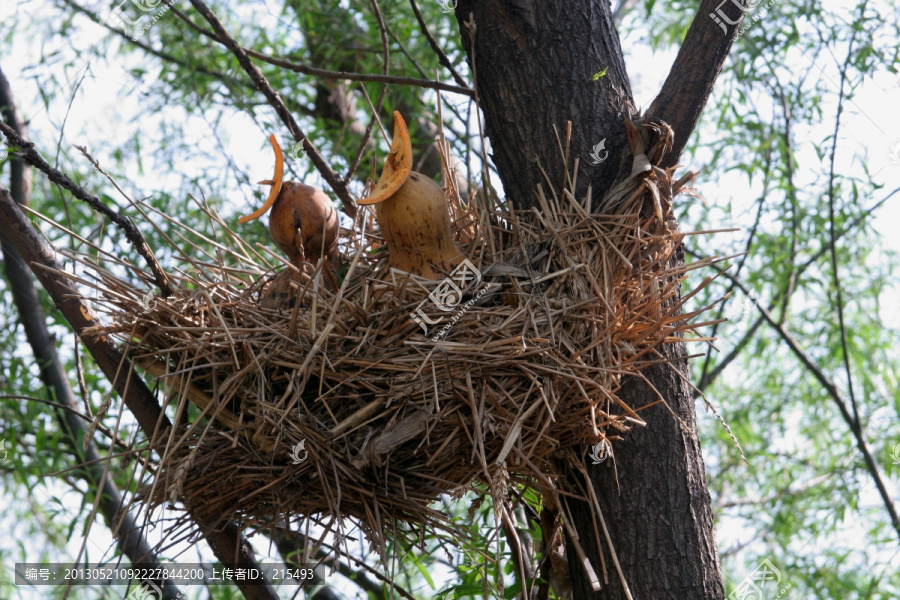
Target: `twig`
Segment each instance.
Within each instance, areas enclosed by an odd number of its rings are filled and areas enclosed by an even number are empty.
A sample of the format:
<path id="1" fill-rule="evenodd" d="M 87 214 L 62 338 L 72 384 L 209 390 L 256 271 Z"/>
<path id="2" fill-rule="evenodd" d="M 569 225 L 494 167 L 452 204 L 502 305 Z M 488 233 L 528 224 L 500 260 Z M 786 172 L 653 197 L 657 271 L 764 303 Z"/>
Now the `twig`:
<path id="1" fill-rule="evenodd" d="M 371 74 L 328 70 L 316 68 L 286 60 L 272 57 L 251 49 L 245 49 L 248 55 L 261 61 L 293 71 L 313 76 L 333 79 L 406 85 L 449 92 L 472 97 L 474 93 L 471 88 L 451 85 L 436 81 L 399 76 L 388 76 L 380 74 Z"/>
<path id="2" fill-rule="evenodd" d="M 780 322 L 784 322 L 788 312 L 788 308 L 797 280 L 796 271 L 797 245 L 800 225 L 799 220 L 799 204 L 795 182 L 794 148 L 792 138 L 792 122 L 790 110 L 781 86 L 776 79 L 775 81 L 785 123 L 784 131 L 782 135 L 784 142 L 783 156 L 785 163 L 786 190 L 785 195 L 790 202 L 791 212 L 791 241 L 789 255 L 787 279 L 788 283 L 783 298 L 781 307 Z M 771 145 L 768 150 L 771 152 Z"/>
<path id="3" fill-rule="evenodd" d="M 847 386 L 856 426 L 860 427 L 858 408 L 853 386 L 853 379 L 844 317 L 842 288 L 838 268 L 837 251 L 835 239 L 835 191 L 834 187 L 835 171 L 835 163 L 844 97 L 844 89 L 847 69 L 853 57 L 855 40 L 859 29 L 854 27 L 848 46 L 846 59 L 840 70 L 840 81 L 833 136 L 833 142 L 830 154 L 830 162 L 828 182 L 829 234 L 832 241 L 830 251 L 831 266 L 836 295 L 836 304 L 844 366 L 847 378 Z M 859 7 L 860 15 L 864 14 L 867 2 L 862 2 Z"/>
<path id="4" fill-rule="evenodd" d="M 96 197 L 89 194 L 65 175 L 48 164 L 34 148 L 33 144 L 25 140 L 13 129 L 4 123 L 0 122 L 0 129 L 6 137 L 10 145 L 15 146 L 19 148 L 18 156 L 47 175 L 50 181 L 59 185 L 87 204 L 95 211 L 105 216 L 122 229 L 126 237 L 138 253 L 143 257 L 154 276 L 154 281 L 163 297 L 170 297 L 173 293 L 168 278 L 156 259 L 142 235 L 130 218 L 115 211 L 102 202 Z"/>
<path id="5" fill-rule="evenodd" d="M 222 73 L 197 64 L 191 64 L 175 56 L 153 47 L 130 36 L 123 30 L 113 27 L 96 13 L 71 0 L 61 0 L 65 5 L 84 15 L 93 22 L 118 36 L 149 54 L 168 62 L 205 74 L 232 85 L 253 89 L 249 83 L 230 77 L 228 73 Z"/>
<path id="6" fill-rule="evenodd" d="M 852 221 L 830 241 L 823 243 L 816 253 L 798 267 L 795 272 L 795 278 L 799 279 L 805 271 L 818 261 L 825 253 L 829 251 L 833 243 L 840 239 L 861 224 L 864 220 L 896 194 L 900 193 L 900 186 L 873 205 Z M 707 375 L 703 376 L 697 387 L 700 391 L 704 391 L 739 354 L 739 349 L 744 347 L 763 320 L 761 316 L 754 325 L 750 327 L 731 353 L 717 363 L 715 368 Z M 773 310 L 779 299 L 783 297 L 787 290 L 785 290 L 773 298 L 768 310 Z M 699 259 L 703 259 L 703 256 L 688 248 L 685 248 L 685 253 Z"/>
<path id="7" fill-rule="evenodd" d="M 423 34 L 426 38 L 437 56 L 440 64 L 449 70 L 455 80 L 460 86 L 464 88 L 468 87 L 465 81 L 455 69 L 449 59 L 437 43 L 435 39 L 430 32 L 418 7 L 416 0 L 410 0 L 410 4 L 412 8 Z"/>
<path id="8" fill-rule="evenodd" d="M 373 128 L 376 123 L 381 127 L 378 115 L 383 107 L 387 88 L 386 84 L 382 85 L 378 99 L 377 106 L 373 105 L 364 84 L 360 82 L 360 89 L 372 109 L 372 116 L 361 140 L 354 158 L 344 178 L 345 183 L 349 184 L 361 161 L 363 154 L 368 146 Z M 390 67 L 390 52 L 386 34 L 387 28 L 379 6 L 376 0 L 371 0 L 371 4 L 379 26 L 380 34 L 382 40 L 383 74 L 388 75 Z"/>
<path id="9" fill-rule="evenodd" d="M 308 548 L 309 538 L 300 532 L 281 528 L 268 531 L 269 537 L 273 540 L 278 551 L 285 563 L 293 567 L 303 566 L 298 559 L 304 555 L 297 552 L 298 548 Z M 387 598 L 386 590 L 375 581 L 366 576 L 362 571 L 355 570 L 349 565 L 335 558 L 333 563 L 336 567 L 337 572 L 351 581 L 358 586 L 370 596 L 376 598 Z M 327 549 L 319 548 L 315 555 L 315 559 L 324 561 L 329 558 L 330 553 Z"/>
<path id="10" fill-rule="evenodd" d="M 378 118 L 378 112 L 372 104 L 364 85 L 360 82 L 360 89 L 365 98 L 372 108 L 373 114 L 365 131 L 361 142 L 344 178 L 345 182 L 349 183 L 359 166 L 363 155 L 369 143 L 374 125 L 377 123 L 382 130 L 382 134 L 384 134 L 383 128 Z M 384 93 L 384 88 L 379 99 L 383 101 Z"/>
<path id="11" fill-rule="evenodd" d="M 342 202 L 344 212 L 354 219 L 357 212 L 357 206 L 349 191 L 346 184 L 331 168 L 299 126 L 279 95 L 275 92 L 262 73 L 251 61 L 247 53 L 230 35 L 216 16 L 202 0 L 190 0 L 195 9 L 208 21 L 218 36 L 218 40 L 234 54 L 246 72 L 266 97 L 269 103 L 275 110 L 294 138 L 302 144 L 304 150 L 316 168 Z"/>
<path id="12" fill-rule="evenodd" d="M 768 195 L 769 177 L 772 161 L 771 156 L 772 152 L 770 144 L 762 170 L 763 184 L 763 189 L 758 201 L 758 206 L 754 222 L 749 230 L 742 255 L 739 260 L 734 275 L 739 276 L 748 259 L 761 219 Z M 697 388 L 702 390 L 704 382 L 708 380 L 709 368 L 713 365 L 712 353 L 714 348 L 710 343 L 701 369 L 700 382 Z M 721 324 L 716 322 L 712 327 L 708 337 L 716 338 Z M 723 318 L 726 305 L 723 301 L 718 308 L 716 318 Z M 733 284 L 725 292 L 730 294 L 733 290 Z"/>
<path id="13" fill-rule="evenodd" d="M 795 339 L 785 330 L 783 325 L 779 324 L 764 307 L 757 303 L 757 307 L 765 320 L 778 334 L 800 361 L 822 386 L 838 407 L 842 417 L 849 427 L 856 440 L 857 446 L 862 453 L 868 469 L 878 489 L 895 530 L 900 537 L 900 521 L 892 500 L 883 481 L 876 462 L 865 439 L 861 424 L 851 413 L 837 386 L 799 345 Z M 750 292 L 743 282 L 720 267 L 716 266 L 714 268 L 731 280 L 746 294 Z"/>
<path id="14" fill-rule="evenodd" d="M 474 91 L 470 88 L 451 85 L 440 82 L 408 77 L 330 70 L 313 67 L 288 60 L 276 58 L 255 50 L 241 46 L 241 50 L 248 56 L 278 67 L 312 76 L 329 79 L 384 83 L 413 86 L 450 92 L 472 97 Z M 195 24 L 182 12 L 172 6 L 170 0 L 164 0 L 174 14 L 200 34 L 222 43 L 226 42 L 214 33 L 204 29 Z"/>

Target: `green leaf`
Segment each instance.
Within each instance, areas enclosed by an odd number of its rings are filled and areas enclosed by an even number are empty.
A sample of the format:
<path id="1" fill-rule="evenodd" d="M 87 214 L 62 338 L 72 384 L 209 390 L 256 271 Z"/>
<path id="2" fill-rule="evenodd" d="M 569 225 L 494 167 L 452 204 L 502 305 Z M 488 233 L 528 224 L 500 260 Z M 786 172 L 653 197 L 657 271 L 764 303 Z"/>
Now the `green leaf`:
<path id="1" fill-rule="evenodd" d="M 608 70 L 608 67 L 604 67 L 602 70 L 596 73 L 591 77 L 591 81 L 597 82 L 596 81 L 605 76 Z"/>

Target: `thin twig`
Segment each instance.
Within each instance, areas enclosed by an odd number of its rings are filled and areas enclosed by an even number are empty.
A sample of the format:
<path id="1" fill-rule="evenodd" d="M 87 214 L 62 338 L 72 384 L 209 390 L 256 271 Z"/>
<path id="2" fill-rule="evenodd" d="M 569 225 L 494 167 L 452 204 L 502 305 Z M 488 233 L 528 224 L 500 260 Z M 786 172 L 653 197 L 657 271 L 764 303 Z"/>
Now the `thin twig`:
<path id="1" fill-rule="evenodd" d="M 900 186 L 873 205 L 857 217 L 835 236 L 834 240 L 825 242 L 813 255 L 796 269 L 794 276 L 798 279 L 830 249 L 833 243 L 845 236 L 861 224 L 868 217 L 896 194 L 900 193 Z M 748 330 L 729 355 L 717 363 L 715 368 L 707 375 L 702 378 L 697 387 L 700 391 L 704 391 L 724 370 L 739 354 L 739 349 L 744 347 L 750 340 L 762 321 L 762 316 Z M 787 293 L 787 288 L 773 297 L 767 310 L 772 311 L 781 298 Z M 703 256 L 690 249 L 685 247 L 685 253 L 698 259 L 703 259 Z"/>
<path id="2" fill-rule="evenodd" d="M 357 149 L 355 156 L 348 169 L 344 179 L 348 184 L 359 167 L 364 153 L 370 140 L 372 131 L 376 123 L 382 128 L 382 133 L 385 133 L 378 118 L 378 111 L 376 111 L 370 99 L 363 83 L 360 83 L 360 88 L 365 98 L 372 108 L 373 114 L 365 131 L 361 142 Z M 383 99 L 384 93 L 383 88 L 380 100 Z"/>
<path id="3" fill-rule="evenodd" d="M 387 84 L 382 85 L 376 106 L 372 105 L 364 84 L 360 83 L 361 90 L 372 109 L 372 116 L 366 129 L 350 166 L 344 178 L 345 183 L 349 184 L 360 163 L 365 150 L 368 146 L 371 134 L 376 122 L 381 126 L 378 116 L 383 107 L 387 88 Z M 371 4 L 378 23 L 382 42 L 383 74 L 388 75 L 390 67 L 390 52 L 386 32 L 387 28 L 379 6 L 376 0 L 371 0 Z"/>
<path id="4" fill-rule="evenodd" d="M 354 219 L 357 211 L 357 206 L 349 191 L 346 184 L 331 168 L 299 126 L 279 95 L 275 92 L 262 73 L 251 61 L 247 52 L 231 37 L 217 17 L 202 0 L 190 0 L 195 9 L 208 21 L 218 36 L 218 40 L 236 56 L 242 67 L 266 97 L 269 103 L 275 110 L 294 138 L 302 144 L 304 150 L 316 168 L 341 201 L 344 212 Z"/>
<path id="5" fill-rule="evenodd" d="M 769 190 L 769 174 L 771 170 L 771 163 L 772 145 L 769 145 L 762 171 L 763 189 L 758 201 L 758 206 L 754 222 L 748 233 L 743 255 L 740 257 L 734 275 L 739 276 L 749 257 L 757 230 L 760 224 Z M 713 361 L 712 355 L 714 348 L 710 345 L 705 356 L 700 375 L 700 383 L 697 387 L 701 389 L 703 384 L 708 378 L 708 373 Z M 709 338 L 716 338 L 721 324 L 717 323 L 712 328 L 709 334 Z M 723 302 L 718 306 L 716 318 L 723 318 L 726 304 Z M 734 291 L 731 285 L 725 292 L 729 294 Z"/>
<path id="6" fill-rule="evenodd" d="M 461 87 L 466 88 L 468 87 L 465 81 L 455 69 L 447 56 L 440 47 L 430 32 L 427 26 L 415 0 L 410 0 L 410 4 L 412 8 L 420 27 L 421 31 L 428 41 L 432 49 L 437 56 L 440 64 L 449 70 L 455 80 Z"/>
<path id="7" fill-rule="evenodd" d="M 856 441 L 857 446 L 863 455 L 867 468 L 878 489 L 891 520 L 892 526 L 900 537 L 900 521 L 892 500 L 882 478 L 876 462 L 866 441 L 861 424 L 851 413 L 835 382 L 831 380 L 785 329 L 783 325 L 778 323 L 764 307 L 757 303 L 757 307 L 765 320 L 776 332 L 800 361 L 822 386 L 837 406 L 842 417 L 849 427 Z M 715 269 L 734 282 L 746 295 L 749 290 L 743 282 L 720 267 L 714 265 Z"/>
<path id="8" fill-rule="evenodd" d="M 854 54 L 854 44 L 859 28 L 854 27 L 848 46 L 846 59 L 840 70 L 840 80 L 833 136 L 833 142 L 830 154 L 830 162 L 828 182 L 829 234 L 832 241 L 830 251 L 831 266 L 836 295 L 836 304 L 844 366 L 847 378 L 847 386 L 856 426 L 860 428 L 859 413 L 853 385 L 853 378 L 847 341 L 847 335 L 844 317 L 843 295 L 838 267 L 837 251 L 835 239 L 836 232 L 835 215 L 835 160 L 838 143 L 844 97 L 844 87 L 847 79 L 846 73 Z M 864 14 L 867 2 L 862 2 L 859 7 L 860 15 Z"/>
<path id="9" fill-rule="evenodd" d="M 255 50 L 240 46 L 241 50 L 245 52 L 248 56 L 285 69 L 312 76 L 329 79 L 384 83 L 413 86 L 450 92 L 472 97 L 474 92 L 470 88 L 451 85 L 436 81 L 398 76 L 386 76 L 382 74 L 359 73 L 353 72 L 328 70 L 309 66 L 285 59 L 276 58 Z M 200 34 L 224 44 L 222 39 L 214 33 L 200 27 L 182 12 L 172 6 L 170 0 L 164 0 L 174 14 Z"/>
<path id="10" fill-rule="evenodd" d="M 297 549 L 308 548 L 310 540 L 301 532 L 280 528 L 269 530 L 268 535 L 274 542 L 284 561 L 293 567 L 299 567 L 303 565 L 299 560 L 307 557 L 302 553 Z M 387 598 L 386 591 L 383 586 L 366 576 L 362 570 L 355 570 L 348 564 L 334 557 L 332 562 L 336 567 L 336 571 L 351 581 L 368 594 L 376 598 Z M 330 557 L 330 549 L 320 548 L 314 555 L 315 560 L 324 561 Z"/>
<path id="11" fill-rule="evenodd" d="M 474 93 L 471 88 L 451 85 L 440 82 L 401 76 L 334 71 L 316 68 L 286 60 L 272 57 L 251 49 L 245 49 L 248 55 L 261 61 L 293 71 L 313 76 L 332 79 L 395 84 L 412 86 L 449 92 L 472 97 Z"/>
<path id="12" fill-rule="evenodd" d="M 104 28 L 144 51 L 165 61 L 173 63 L 196 72 L 205 74 L 235 86 L 239 86 L 249 89 L 255 89 L 247 82 L 232 78 L 229 74 L 210 69 L 200 65 L 186 62 L 173 55 L 154 48 L 150 45 L 133 38 L 124 31 L 110 25 L 107 20 L 103 19 L 96 13 L 71 0 L 61 0 L 66 5 L 84 15 L 96 24 Z"/>
<path id="13" fill-rule="evenodd" d="M 140 232 L 130 218 L 110 208 L 96 197 L 89 194 L 65 175 L 48 164 L 34 148 L 33 144 L 25 140 L 13 129 L 4 123 L 0 122 L 0 129 L 7 138 L 10 145 L 19 148 L 18 156 L 47 175 L 50 181 L 59 185 L 87 204 L 95 211 L 105 216 L 123 230 L 126 237 L 138 253 L 143 257 L 154 276 L 154 281 L 163 297 L 168 297 L 172 295 L 173 291 L 167 276 Z"/>

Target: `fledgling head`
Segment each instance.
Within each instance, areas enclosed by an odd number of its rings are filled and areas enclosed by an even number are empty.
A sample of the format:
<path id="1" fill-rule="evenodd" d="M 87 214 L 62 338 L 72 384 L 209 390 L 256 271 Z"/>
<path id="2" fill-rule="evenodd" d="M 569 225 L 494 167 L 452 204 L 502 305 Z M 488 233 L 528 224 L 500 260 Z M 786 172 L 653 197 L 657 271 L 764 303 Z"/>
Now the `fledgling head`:
<path id="1" fill-rule="evenodd" d="M 412 171 L 412 147 L 406 124 L 399 112 L 394 111 L 394 132 L 391 149 L 378 182 L 369 197 L 359 201 L 360 205 L 376 205 L 376 218 L 389 250 L 390 264 L 392 268 L 431 279 L 439 279 L 445 276 L 461 263 L 464 257 L 453 241 L 448 203 L 442 189 L 431 179 L 420 173 Z"/>
<path id="2" fill-rule="evenodd" d="M 337 251 L 339 228 L 339 220 L 331 199 L 321 190 L 301 183 L 283 180 L 283 154 L 274 135 L 270 135 L 269 139 L 276 156 L 275 173 L 273 179 L 259 182 L 271 186 L 268 198 L 261 208 L 251 214 L 239 219 L 239 223 L 245 223 L 260 217 L 271 208 L 269 230 L 275 243 L 299 269 L 304 261 L 316 264 L 322 256 L 333 262 L 339 257 Z"/>

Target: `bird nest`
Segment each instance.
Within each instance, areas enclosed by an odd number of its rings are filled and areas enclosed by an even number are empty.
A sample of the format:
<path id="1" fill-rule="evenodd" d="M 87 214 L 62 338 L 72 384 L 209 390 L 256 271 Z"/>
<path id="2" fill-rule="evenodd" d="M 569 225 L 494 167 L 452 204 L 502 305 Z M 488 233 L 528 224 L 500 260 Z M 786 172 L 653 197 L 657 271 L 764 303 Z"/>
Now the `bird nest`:
<path id="1" fill-rule="evenodd" d="M 686 272 L 702 264 L 684 265 L 673 259 L 683 238 L 670 214 L 673 196 L 685 192 L 693 174 L 675 180 L 671 171 L 656 167 L 671 144 L 671 130 L 663 123 L 628 124 L 635 167 L 630 177 L 599 199 L 574 197 L 571 175 L 560 191 L 537 186 L 537 209 L 514 213 L 508 206 L 451 200 L 455 240 L 468 260 L 442 280 L 426 280 L 392 269 L 371 216 L 361 216 L 341 237 L 341 262 L 347 267 L 331 277 L 322 263 L 298 272 L 288 264 L 277 276 L 271 251 L 247 242 L 208 207 L 208 229 L 184 227 L 184 249 L 173 241 L 171 250 L 184 261 L 170 273 L 175 293 L 163 299 L 148 292 L 132 275 L 151 278 L 129 265 L 129 274 L 116 276 L 101 257 L 77 256 L 93 275 L 98 294 L 90 300 L 112 316 L 102 333 L 120 338 L 134 362 L 159 380 L 176 426 L 158 446 L 153 480 L 140 493 L 150 506 L 176 501 L 211 522 L 235 521 L 257 527 L 306 519 L 332 528 L 351 517 L 372 540 L 382 542 L 402 524 L 443 529 L 449 521 L 434 503 L 443 493 L 456 497 L 471 490 L 486 491 L 503 507 L 510 483 L 531 486 L 553 497 L 563 485 L 559 470 L 615 453 L 615 438 L 643 423 L 640 406 L 629 406 L 616 395 L 622 379 L 662 359 L 661 346 L 680 341 L 698 312 L 683 314 L 680 288 Z"/>

